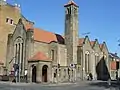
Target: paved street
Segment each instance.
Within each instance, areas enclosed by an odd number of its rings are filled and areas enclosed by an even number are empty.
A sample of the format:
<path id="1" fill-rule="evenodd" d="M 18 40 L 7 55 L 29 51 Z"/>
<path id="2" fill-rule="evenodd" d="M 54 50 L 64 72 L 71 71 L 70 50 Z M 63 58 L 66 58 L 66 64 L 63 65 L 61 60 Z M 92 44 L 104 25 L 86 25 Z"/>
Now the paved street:
<path id="1" fill-rule="evenodd" d="M 108 87 L 107 83 L 105 82 L 91 81 L 93 82 L 86 82 L 82 81 L 82 82 L 75 83 L 73 84 L 69 83 L 59 84 L 55 85 L 57 84 L 33 84 L 19 83 L 15 84 L 17 83 L 6 83 L 0 82 L 0 90 L 116 90 L 120 90 L 120 89 L 118 89 L 116 84 L 113 84 L 111 87 L 111 89 L 109 88 Z"/>

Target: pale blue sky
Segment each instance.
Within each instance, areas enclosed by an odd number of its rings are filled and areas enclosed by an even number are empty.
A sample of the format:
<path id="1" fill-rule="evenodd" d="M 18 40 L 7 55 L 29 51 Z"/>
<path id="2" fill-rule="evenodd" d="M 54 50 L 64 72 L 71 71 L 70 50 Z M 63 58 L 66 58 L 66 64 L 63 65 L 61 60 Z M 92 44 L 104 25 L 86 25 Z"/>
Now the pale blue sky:
<path id="1" fill-rule="evenodd" d="M 119 34 L 120 26 L 120 0 L 74 0 L 79 6 L 79 33 L 80 37 L 83 37 L 83 33 L 91 32 L 89 36 L 91 40 L 95 40 L 93 39 L 97 38 L 101 44 L 102 41 L 106 41 L 109 51 L 114 53 L 115 52 L 120 53 L 120 47 L 118 47 L 118 43 L 117 41 L 120 37 L 120 32 Z M 59 34 L 63 34 L 64 32 L 64 16 L 65 12 L 64 5 L 65 4 L 70 0 L 8 0 L 8 2 L 13 3 L 18 2 L 16 3 L 21 4 L 22 12 L 24 16 L 30 20 L 35 22 L 35 26 L 41 28 L 42 28 L 48 31 L 54 32 Z"/>

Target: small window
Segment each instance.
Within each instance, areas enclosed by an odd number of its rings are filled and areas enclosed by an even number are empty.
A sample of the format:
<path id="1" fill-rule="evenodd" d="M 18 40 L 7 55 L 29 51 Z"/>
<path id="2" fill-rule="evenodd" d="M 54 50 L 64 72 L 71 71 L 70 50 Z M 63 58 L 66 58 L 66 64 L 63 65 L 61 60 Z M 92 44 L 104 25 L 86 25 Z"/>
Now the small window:
<path id="1" fill-rule="evenodd" d="M 10 24 L 13 24 L 13 20 L 11 18 L 10 20 Z"/>
<path id="2" fill-rule="evenodd" d="M 13 25 L 13 19 L 9 18 L 6 18 L 6 23 Z"/>
<path id="3" fill-rule="evenodd" d="M 9 23 L 9 18 L 6 18 L 6 23 Z"/>
<path id="4" fill-rule="evenodd" d="M 67 14 L 69 14 L 70 16 L 71 12 L 71 7 L 70 7 L 68 8 L 67 9 Z"/>

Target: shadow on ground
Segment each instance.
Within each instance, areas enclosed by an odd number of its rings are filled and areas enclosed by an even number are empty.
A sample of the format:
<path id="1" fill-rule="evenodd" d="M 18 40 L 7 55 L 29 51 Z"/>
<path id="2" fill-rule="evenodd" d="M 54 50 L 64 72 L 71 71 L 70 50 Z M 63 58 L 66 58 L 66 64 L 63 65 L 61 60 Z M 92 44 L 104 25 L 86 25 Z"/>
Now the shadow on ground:
<path id="1" fill-rule="evenodd" d="M 114 88 L 116 88 L 116 90 L 120 90 L 120 83 L 119 83 L 116 81 L 111 81 L 111 85 L 109 85 L 107 81 L 102 81 L 104 82 L 101 81 L 99 82 L 90 82 L 89 85 L 92 86 L 102 87 L 107 88 L 111 88 L 109 87 Z"/>

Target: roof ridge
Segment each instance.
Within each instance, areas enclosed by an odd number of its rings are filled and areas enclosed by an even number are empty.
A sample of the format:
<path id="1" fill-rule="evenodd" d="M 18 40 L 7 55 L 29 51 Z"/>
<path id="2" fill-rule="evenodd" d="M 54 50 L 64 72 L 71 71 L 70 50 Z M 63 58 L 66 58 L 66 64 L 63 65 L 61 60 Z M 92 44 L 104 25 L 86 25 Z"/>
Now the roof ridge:
<path id="1" fill-rule="evenodd" d="M 54 34 L 57 34 L 63 36 L 61 34 L 52 32 L 44 29 L 42 28 L 37 27 L 33 27 L 33 29 L 36 29 L 41 30 L 47 32 Z"/>

